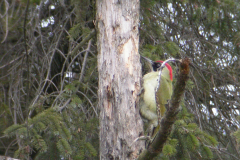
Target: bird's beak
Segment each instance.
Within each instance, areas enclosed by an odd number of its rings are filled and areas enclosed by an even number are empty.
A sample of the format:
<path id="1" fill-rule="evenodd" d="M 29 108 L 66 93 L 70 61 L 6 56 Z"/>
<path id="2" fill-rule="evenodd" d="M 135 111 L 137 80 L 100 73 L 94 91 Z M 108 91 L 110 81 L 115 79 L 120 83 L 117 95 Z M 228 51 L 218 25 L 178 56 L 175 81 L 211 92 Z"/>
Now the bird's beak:
<path id="1" fill-rule="evenodd" d="M 141 57 L 152 65 L 153 63 L 153 61 L 145 57 L 141 56 Z"/>

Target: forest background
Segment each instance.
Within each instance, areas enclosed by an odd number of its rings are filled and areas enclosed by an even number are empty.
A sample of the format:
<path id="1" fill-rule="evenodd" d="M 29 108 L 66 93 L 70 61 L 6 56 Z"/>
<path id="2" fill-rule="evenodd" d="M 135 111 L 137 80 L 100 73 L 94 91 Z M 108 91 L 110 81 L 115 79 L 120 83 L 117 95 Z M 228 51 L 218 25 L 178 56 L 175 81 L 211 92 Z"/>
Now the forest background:
<path id="1" fill-rule="evenodd" d="M 96 20 L 96 0 L 67 1 L 47 0 L 0 0 L 0 7 L 0 140 L 0 155 L 4 155 L 24 159 L 99 159 L 99 116 L 98 97 L 97 40 L 95 28 Z M 240 77 L 239 73 L 240 67 L 239 55 L 240 39 L 240 3 L 236 0 L 164 0 L 160 1 L 154 0 L 140 0 L 139 33 L 139 53 L 153 60 L 173 58 L 179 59 L 189 57 L 192 63 L 186 90 L 181 105 L 181 109 L 169 140 L 160 156 L 166 159 L 240 159 L 239 147 L 240 137 L 239 123 L 240 95 Z M 178 71 L 178 64 L 172 63 L 175 76 Z M 143 65 L 143 73 L 147 72 Z"/>

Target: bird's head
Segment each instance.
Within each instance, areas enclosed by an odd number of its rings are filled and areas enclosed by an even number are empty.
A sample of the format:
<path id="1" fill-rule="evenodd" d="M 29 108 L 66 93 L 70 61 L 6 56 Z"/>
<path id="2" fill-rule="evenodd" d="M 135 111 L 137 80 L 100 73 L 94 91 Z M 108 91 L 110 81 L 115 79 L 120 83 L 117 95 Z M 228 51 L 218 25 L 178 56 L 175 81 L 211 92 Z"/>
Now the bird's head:
<path id="1" fill-rule="evenodd" d="M 153 65 L 153 70 L 155 71 L 159 70 L 157 69 L 160 68 L 162 63 L 164 62 L 160 60 L 154 62 L 153 60 L 152 67 Z M 169 71 L 170 80 L 172 81 L 173 79 L 172 67 L 167 63 L 165 65 Z"/>
<path id="2" fill-rule="evenodd" d="M 159 60 L 157 61 L 153 61 L 147 58 L 142 56 L 143 58 L 144 59 L 151 64 L 152 68 L 152 70 L 156 72 L 161 66 L 164 61 Z M 167 62 L 165 65 L 169 71 L 169 75 L 171 82 L 173 79 L 173 77 L 172 68 Z"/>

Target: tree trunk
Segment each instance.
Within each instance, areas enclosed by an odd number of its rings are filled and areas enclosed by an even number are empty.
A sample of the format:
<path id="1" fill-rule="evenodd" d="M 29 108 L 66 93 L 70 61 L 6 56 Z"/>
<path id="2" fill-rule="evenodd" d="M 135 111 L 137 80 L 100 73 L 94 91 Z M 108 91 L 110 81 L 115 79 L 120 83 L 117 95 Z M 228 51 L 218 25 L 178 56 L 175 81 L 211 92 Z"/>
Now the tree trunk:
<path id="1" fill-rule="evenodd" d="M 131 146 L 132 142 L 143 133 L 143 126 L 141 118 L 139 114 L 138 95 L 141 87 L 140 83 L 141 73 L 140 57 L 138 52 L 139 42 L 138 31 L 139 9 L 139 0 L 134 0 L 130 1 L 126 0 L 119 0 L 115 1 L 111 0 L 97 0 L 97 17 L 98 39 L 98 60 L 99 82 L 99 91 L 100 123 L 100 159 L 135 159 L 144 146 L 143 142 L 139 141 L 135 143 Z"/>

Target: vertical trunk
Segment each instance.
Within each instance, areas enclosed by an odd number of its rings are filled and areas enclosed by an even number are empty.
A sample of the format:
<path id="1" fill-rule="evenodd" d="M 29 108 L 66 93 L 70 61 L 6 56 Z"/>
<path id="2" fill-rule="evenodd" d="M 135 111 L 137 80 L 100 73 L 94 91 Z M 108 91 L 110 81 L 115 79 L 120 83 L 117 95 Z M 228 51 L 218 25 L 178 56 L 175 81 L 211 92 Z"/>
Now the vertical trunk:
<path id="1" fill-rule="evenodd" d="M 139 151 L 144 147 L 143 142 L 136 142 L 130 147 L 131 143 L 142 133 L 142 121 L 139 114 L 138 99 L 138 94 L 140 90 L 141 64 L 140 64 L 138 50 L 139 39 L 138 34 L 139 6 L 139 0 L 98 0 L 97 3 L 98 50 L 99 91 L 99 106 L 101 111 L 100 114 L 100 159 L 133 159 L 137 158 Z"/>

